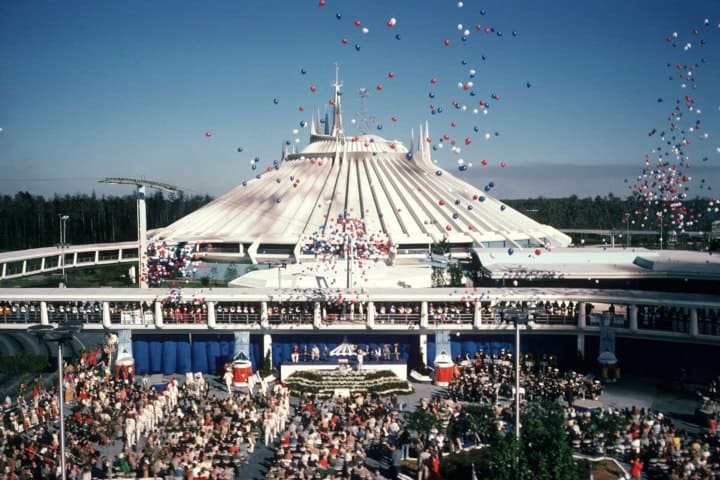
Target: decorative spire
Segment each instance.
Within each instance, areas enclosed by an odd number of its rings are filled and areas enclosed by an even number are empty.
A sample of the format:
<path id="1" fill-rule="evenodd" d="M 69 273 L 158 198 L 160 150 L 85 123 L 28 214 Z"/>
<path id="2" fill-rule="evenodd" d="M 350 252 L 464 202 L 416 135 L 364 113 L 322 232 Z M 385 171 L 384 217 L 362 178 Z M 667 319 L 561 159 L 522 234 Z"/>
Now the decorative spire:
<path id="1" fill-rule="evenodd" d="M 344 133 L 342 122 L 341 99 L 341 90 L 342 84 L 339 80 L 339 66 L 336 62 L 336 76 L 334 84 L 334 97 L 333 124 L 332 135 L 336 137 L 342 136 Z"/>

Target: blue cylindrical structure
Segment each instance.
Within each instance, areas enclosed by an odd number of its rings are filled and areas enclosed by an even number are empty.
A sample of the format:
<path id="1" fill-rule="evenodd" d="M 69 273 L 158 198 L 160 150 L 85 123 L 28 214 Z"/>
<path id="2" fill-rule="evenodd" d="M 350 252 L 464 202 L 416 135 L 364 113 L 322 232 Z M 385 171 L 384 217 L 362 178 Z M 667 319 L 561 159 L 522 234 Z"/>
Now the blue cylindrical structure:
<path id="1" fill-rule="evenodd" d="M 220 341 L 218 340 L 212 340 L 207 342 L 207 355 L 208 373 L 213 374 L 217 374 L 218 368 L 222 369 L 222 365 L 218 366 L 218 363 L 221 359 L 220 350 L 221 352 Z"/>
<path id="2" fill-rule="evenodd" d="M 191 345 L 192 359 L 192 371 L 196 373 L 199 372 L 208 373 L 207 353 L 207 349 L 206 342 L 201 340 L 194 340 Z"/>
<path id="3" fill-rule="evenodd" d="M 150 361 L 149 370 L 150 373 L 158 373 L 162 371 L 162 355 L 163 343 L 162 341 L 153 339 L 149 343 L 149 357 Z"/>
<path id="4" fill-rule="evenodd" d="M 185 338 L 177 342 L 176 357 L 176 372 L 182 374 L 192 371 L 192 363 L 190 345 L 189 340 Z"/>
<path id="5" fill-rule="evenodd" d="M 177 345 L 176 341 L 172 340 L 166 340 L 163 342 L 162 361 L 162 373 L 165 375 L 170 375 L 178 373 L 176 368 L 177 364 Z"/>
<path id="6" fill-rule="evenodd" d="M 133 341 L 133 355 L 135 362 L 135 374 L 142 375 L 148 373 L 150 365 L 149 352 L 149 343 L 145 340 L 138 339 Z"/>

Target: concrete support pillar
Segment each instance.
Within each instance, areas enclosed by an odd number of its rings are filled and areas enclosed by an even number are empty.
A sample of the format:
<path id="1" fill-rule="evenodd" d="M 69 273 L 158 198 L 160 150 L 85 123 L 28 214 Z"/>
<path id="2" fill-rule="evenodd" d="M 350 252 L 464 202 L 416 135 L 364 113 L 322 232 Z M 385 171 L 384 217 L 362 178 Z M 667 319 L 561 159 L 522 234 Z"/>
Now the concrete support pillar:
<path id="1" fill-rule="evenodd" d="M 261 301 L 260 312 L 260 319 L 261 327 L 264 328 L 269 328 L 269 322 L 268 309 L 267 302 L 263 301 L 262 303 Z"/>
<path id="2" fill-rule="evenodd" d="M 208 327 L 211 328 L 216 328 L 215 303 L 214 301 L 208 301 L 207 304 L 207 317 Z"/>
<path id="3" fill-rule="evenodd" d="M 629 307 L 628 315 L 629 327 L 631 331 L 638 331 L 638 306 L 635 304 L 631 304 Z"/>
<path id="4" fill-rule="evenodd" d="M 577 324 L 579 328 L 583 329 L 585 328 L 587 324 L 586 315 L 586 302 L 579 302 L 578 307 L 578 313 Z"/>
<path id="5" fill-rule="evenodd" d="M 47 302 L 41 300 L 40 305 L 40 323 L 43 325 L 47 325 L 49 324 L 49 320 L 47 306 Z"/>
<path id="6" fill-rule="evenodd" d="M 699 334 L 699 329 L 697 312 L 697 308 L 690 308 L 689 315 L 689 330 L 688 328 L 689 335 L 694 337 Z"/>
<path id="7" fill-rule="evenodd" d="M 427 334 L 419 334 L 419 349 L 421 362 L 425 365 L 429 364 L 428 363 L 427 352 Z"/>
<path id="8" fill-rule="evenodd" d="M 263 362 L 265 357 L 269 355 L 269 356 L 271 360 L 271 368 L 272 366 L 272 338 L 271 334 L 264 334 L 263 337 L 263 346 L 262 344 L 263 352 Z"/>
<path id="9" fill-rule="evenodd" d="M 315 301 L 317 302 L 314 302 L 313 315 L 313 327 L 317 329 L 320 329 L 322 325 L 322 315 L 321 304 L 319 301 Z"/>
<path id="10" fill-rule="evenodd" d="M 111 326 L 111 320 L 109 302 L 105 301 L 103 302 L 102 303 L 102 323 L 104 328 L 110 328 Z"/>
<path id="11" fill-rule="evenodd" d="M 154 315 L 154 322 L 157 328 L 162 328 L 164 324 L 163 306 L 161 301 L 157 300 L 153 303 Z"/>
<path id="12" fill-rule="evenodd" d="M 376 314 L 375 304 L 373 301 L 369 301 L 367 307 L 367 316 L 366 325 L 368 329 L 373 329 L 375 325 L 375 312 Z"/>
<path id="13" fill-rule="evenodd" d="M 481 328 L 482 324 L 482 304 L 479 300 L 474 303 L 474 315 L 473 324 L 474 328 L 479 329 Z"/>
<path id="14" fill-rule="evenodd" d="M 428 322 L 429 317 L 428 312 L 428 302 L 424 300 L 421 304 L 420 321 L 420 326 L 423 330 L 428 328 L 429 320 Z"/>

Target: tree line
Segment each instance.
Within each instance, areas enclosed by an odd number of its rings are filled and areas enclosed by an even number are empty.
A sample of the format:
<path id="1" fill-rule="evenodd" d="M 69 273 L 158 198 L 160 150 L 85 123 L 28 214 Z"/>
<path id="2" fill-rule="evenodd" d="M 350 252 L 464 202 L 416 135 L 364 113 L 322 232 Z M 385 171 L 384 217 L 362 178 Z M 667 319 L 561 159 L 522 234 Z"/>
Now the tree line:
<path id="1" fill-rule="evenodd" d="M 113 242 L 135 240 L 137 236 L 136 199 L 134 195 L 98 197 L 95 193 L 57 196 L 50 198 L 19 191 L 15 196 L 5 195 L 0 196 L 0 251 L 16 250 L 52 246 L 59 243 L 60 215 L 69 215 L 67 226 L 67 242 L 74 244 Z M 564 198 L 539 198 L 507 200 L 508 205 L 539 222 L 561 229 L 624 229 L 625 214 L 630 213 L 635 222 L 631 229 L 641 229 L 642 214 L 635 214 L 643 209 L 638 199 L 631 197 L 625 199 L 611 195 L 581 198 L 575 195 Z M 207 195 L 170 195 L 156 192 L 146 197 L 147 206 L 148 228 L 156 228 L 165 226 L 201 207 L 213 199 Z M 696 199 L 684 202 L 687 209 L 696 212 L 706 212 L 708 200 Z M 702 216 L 692 230 L 709 231 L 712 218 L 707 214 Z M 655 229 L 655 224 L 646 222 L 646 229 Z"/>
<path id="2" fill-rule="evenodd" d="M 67 242 L 73 244 L 83 244 L 137 240 L 137 218 L 136 199 L 135 195 L 98 197 L 95 193 L 57 196 L 50 198 L 19 191 L 15 196 L 7 195 L 0 196 L 0 251 L 17 250 L 52 246 L 60 243 L 60 215 L 68 215 L 67 228 Z M 146 196 L 148 229 L 165 226 L 194 211 L 213 199 L 209 196 L 165 195 L 159 192 Z"/>

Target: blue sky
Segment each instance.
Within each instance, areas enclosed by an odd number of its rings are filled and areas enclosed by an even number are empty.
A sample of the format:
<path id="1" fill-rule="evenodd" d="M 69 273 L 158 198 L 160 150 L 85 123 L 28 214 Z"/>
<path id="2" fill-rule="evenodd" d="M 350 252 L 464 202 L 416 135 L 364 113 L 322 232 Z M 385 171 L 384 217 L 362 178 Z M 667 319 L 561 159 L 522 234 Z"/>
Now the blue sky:
<path id="1" fill-rule="evenodd" d="M 101 194 L 125 194 L 131 190 L 97 184 L 105 176 L 140 177 L 178 185 L 189 193 L 219 195 L 254 175 L 249 166 L 256 155 L 264 166 L 279 158 L 284 140 L 304 146 L 309 132 L 299 124 L 328 105 L 336 61 L 340 66 L 346 123 L 359 134 L 363 108 L 372 132 L 409 143 L 410 130 L 428 119 L 438 164 L 453 171 L 459 159 L 474 166 L 460 175 L 479 187 L 492 180 L 499 198 L 630 193 L 627 186 L 643 173 L 645 155 L 676 137 L 690 140 L 683 153 L 690 195 L 714 196 L 705 186 L 720 186 L 720 2 L 716 0 L 684 1 L 463 1 L 423 0 L 326 1 L 324 8 L 316 0 L 170 1 L 46 1 L 2 0 L 0 10 L 0 194 L 23 190 L 46 195 L 95 191 Z M 692 110 L 683 102 L 679 129 L 662 140 L 659 135 L 669 129 L 668 112 L 686 95 L 692 95 Z M 678 78 L 677 64 L 697 65 L 691 82 Z M 444 133 L 463 146 L 461 152 L 452 152 L 449 140 L 437 145 Z M 487 113 L 472 114 L 481 99 L 490 104 Z M 358 91 L 367 87 L 368 95 L 362 106 Z M 458 89 L 458 83 L 474 82 L 469 90 Z M 394 27 L 385 26 L 390 17 L 398 20 Z M 688 133 L 699 119 L 702 129 Z"/>

